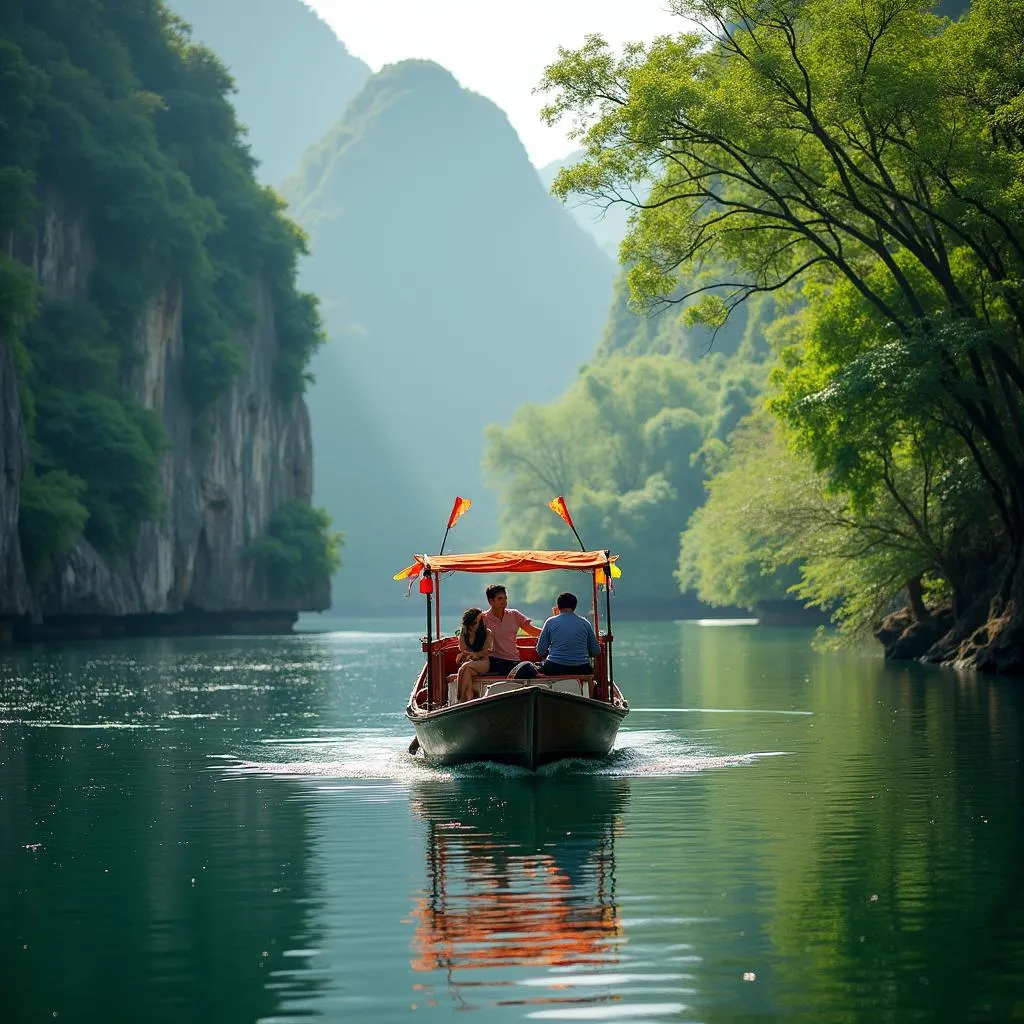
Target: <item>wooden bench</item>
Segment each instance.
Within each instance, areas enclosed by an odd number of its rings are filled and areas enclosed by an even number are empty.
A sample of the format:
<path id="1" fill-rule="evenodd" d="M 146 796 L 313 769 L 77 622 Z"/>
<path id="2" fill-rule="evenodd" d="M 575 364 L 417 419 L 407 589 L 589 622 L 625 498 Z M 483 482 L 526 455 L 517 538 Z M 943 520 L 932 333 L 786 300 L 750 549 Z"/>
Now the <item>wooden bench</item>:
<path id="1" fill-rule="evenodd" d="M 593 674 L 585 674 L 549 676 L 543 675 L 519 679 L 501 675 L 487 675 L 477 675 L 474 681 L 474 697 L 480 697 L 489 692 L 502 692 L 526 685 L 535 684 L 549 685 L 560 692 L 576 692 L 593 697 Z M 447 704 L 451 705 L 457 703 L 457 673 L 448 673 L 447 678 L 448 687 Z M 572 686 L 558 687 L 558 683 L 572 683 Z M 508 683 L 508 687 L 494 688 L 503 683 Z"/>

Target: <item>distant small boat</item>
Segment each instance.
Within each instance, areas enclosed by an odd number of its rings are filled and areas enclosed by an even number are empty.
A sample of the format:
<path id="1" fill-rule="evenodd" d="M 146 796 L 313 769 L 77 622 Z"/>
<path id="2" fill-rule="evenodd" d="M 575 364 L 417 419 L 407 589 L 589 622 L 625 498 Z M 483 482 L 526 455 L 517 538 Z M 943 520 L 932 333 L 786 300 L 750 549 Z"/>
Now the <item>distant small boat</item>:
<path id="1" fill-rule="evenodd" d="M 427 599 L 427 634 L 421 642 L 427 659 L 414 685 L 405 711 L 417 735 L 410 749 L 420 748 L 428 760 L 444 765 L 478 761 L 500 762 L 533 770 L 544 764 L 568 758 L 598 758 L 609 754 L 629 707 L 613 678 L 610 600 L 606 591 L 606 631 L 602 636 L 598 601 L 599 587 L 612 577 L 612 566 L 618 557 L 606 551 L 502 551 L 458 555 L 418 556 L 405 577 L 421 575 L 420 587 Z M 510 679 L 503 676 L 477 676 L 484 689 L 482 697 L 456 704 L 457 636 L 440 636 L 440 574 L 459 571 L 486 574 L 568 570 L 590 573 L 594 603 L 594 625 L 600 649 L 592 675 Z M 521 661 L 537 661 L 535 642 L 528 637 L 517 641 Z"/>

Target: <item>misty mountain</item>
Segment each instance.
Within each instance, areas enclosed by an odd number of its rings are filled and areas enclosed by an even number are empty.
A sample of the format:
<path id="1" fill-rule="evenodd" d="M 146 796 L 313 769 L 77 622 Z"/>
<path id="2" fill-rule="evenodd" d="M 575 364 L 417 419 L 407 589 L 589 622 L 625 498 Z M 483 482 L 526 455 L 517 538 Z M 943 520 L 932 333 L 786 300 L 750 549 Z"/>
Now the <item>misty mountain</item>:
<path id="1" fill-rule="evenodd" d="M 399 586 L 389 579 L 416 552 L 437 550 L 455 494 L 473 498 L 474 506 L 453 532 L 447 551 L 490 545 L 497 539 L 496 499 L 484 490 L 480 467 L 486 424 L 502 422 L 522 403 L 550 401 L 572 380 L 578 366 L 592 355 L 606 319 L 614 274 L 612 262 L 543 187 L 506 115 L 492 102 L 459 86 L 450 73 L 432 62 L 408 61 L 387 67 L 369 79 L 340 119 L 283 187 L 292 214 L 309 233 L 311 252 L 302 286 L 318 293 L 330 341 L 313 361 L 317 382 L 309 393 L 314 439 L 316 501 L 330 510 L 347 539 L 334 604 L 341 609 L 395 607 Z"/>
<path id="2" fill-rule="evenodd" d="M 238 89 L 233 101 L 240 121 L 248 126 L 251 150 L 260 163 L 258 175 L 266 184 L 277 185 L 297 167 L 306 148 L 324 135 L 371 73 L 366 63 L 351 55 L 330 27 L 301 0 L 167 0 L 167 6 L 192 26 L 194 39 L 214 50 L 230 70 Z"/>

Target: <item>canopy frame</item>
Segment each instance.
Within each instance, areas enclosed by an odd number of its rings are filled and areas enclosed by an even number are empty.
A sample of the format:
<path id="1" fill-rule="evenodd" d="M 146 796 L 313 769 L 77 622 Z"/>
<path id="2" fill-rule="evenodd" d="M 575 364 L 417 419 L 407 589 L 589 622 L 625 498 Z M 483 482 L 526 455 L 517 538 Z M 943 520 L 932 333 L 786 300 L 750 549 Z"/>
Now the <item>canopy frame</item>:
<path id="1" fill-rule="evenodd" d="M 564 550 L 504 550 L 448 555 L 415 554 L 413 563 L 393 578 L 398 579 L 415 578 L 427 567 L 435 574 L 451 572 L 465 572 L 481 574 L 516 573 L 561 570 L 587 570 L 602 569 L 618 560 L 619 555 L 613 555 L 607 550 L 586 551 Z"/>
<path id="2" fill-rule="evenodd" d="M 592 576 L 594 631 L 600 639 L 599 573 L 601 573 L 606 590 L 606 622 L 603 694 L 605 701 L 612 702 L 615 691 L 612 652 L 613 634 L 610 595 L 613 564 L 620 558 L 608 550 L 577 551 L 508 550 L 450 555 L 416 555 L 413 563 L 393 578 L 412 580 L 422 574 L 434 583 L 426 592 L 427 634 L 425 648 L 427 655 L 426 678 L 428 694 L 428 709 L 433 709 L 435 691 L 434 666 L 434 637 L 441 641 L 440 587 L 442 574 L 457 572 L 488 574 L 551 571 L 573 571 L 590 572 Z"/>

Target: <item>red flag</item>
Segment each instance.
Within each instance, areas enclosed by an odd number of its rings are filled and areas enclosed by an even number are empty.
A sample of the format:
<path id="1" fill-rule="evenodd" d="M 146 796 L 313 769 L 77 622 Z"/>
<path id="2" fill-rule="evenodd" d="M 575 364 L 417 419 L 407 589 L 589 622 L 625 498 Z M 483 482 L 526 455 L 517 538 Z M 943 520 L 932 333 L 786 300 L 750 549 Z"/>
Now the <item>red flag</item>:
<path id="1" fill-rule="evenodd" d="M 571 528 L 575 529 L 573 522 L 566 505 L 564 497 L 559 496 L 548 502 L 548 506 L 566 522 Z"/>
<path id="2" fill-rule="evenodd" d="M 460 517 L 471 507 L 472 502 L 470 499 L 457 496 L 452 509 L 448 523 L 448 529 L 452 528 Z"/>

